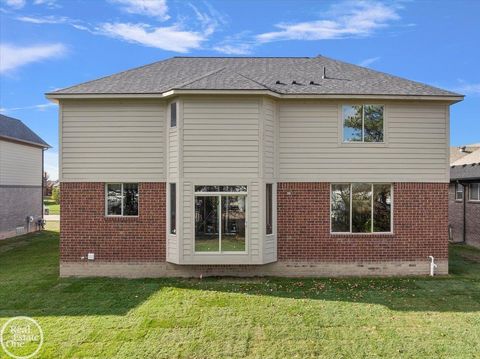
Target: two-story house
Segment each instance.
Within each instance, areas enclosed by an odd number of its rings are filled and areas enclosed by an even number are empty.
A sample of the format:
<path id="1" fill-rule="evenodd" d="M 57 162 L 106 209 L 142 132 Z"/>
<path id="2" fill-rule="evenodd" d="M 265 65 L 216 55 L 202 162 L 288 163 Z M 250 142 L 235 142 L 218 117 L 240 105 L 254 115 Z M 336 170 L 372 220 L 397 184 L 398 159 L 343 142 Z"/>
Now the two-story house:
<path id="1" fill-rule="evenodd" d="M 462 95 L 320 56 L 312 58 L 222 58 L 176 57 L 50 93 L 46 96 L 60 104 L 61 256 L 60 275 L 161 276 L 237 275 L 319 276 L 353 275 L 395 275 L 428 274 L 432 255 L 438 267 L 437 273 L 446 274 L 448 268 L 449 105 L 464 99 Z"/>

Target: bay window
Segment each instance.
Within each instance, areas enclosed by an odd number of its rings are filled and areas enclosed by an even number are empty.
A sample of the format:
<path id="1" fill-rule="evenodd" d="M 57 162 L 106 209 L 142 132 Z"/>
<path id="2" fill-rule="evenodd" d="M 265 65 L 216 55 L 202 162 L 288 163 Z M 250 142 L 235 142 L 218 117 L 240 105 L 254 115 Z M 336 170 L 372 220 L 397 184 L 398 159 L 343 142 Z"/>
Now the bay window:
<path id="1" fill-rule="evenodd" d="M 331 184 L 331 233 L 387 233 L 392 232 L 392 184 L 386 184 L 354 183 L 350 184 Z"/>

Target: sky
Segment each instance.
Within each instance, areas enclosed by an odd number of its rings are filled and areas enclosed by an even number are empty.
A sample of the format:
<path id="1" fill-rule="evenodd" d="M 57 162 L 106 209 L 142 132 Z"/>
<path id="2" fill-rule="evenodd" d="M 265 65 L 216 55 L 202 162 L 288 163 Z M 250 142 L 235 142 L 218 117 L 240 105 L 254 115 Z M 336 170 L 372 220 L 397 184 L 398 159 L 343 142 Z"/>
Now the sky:
<path id="1" fill-rule="evenodd" d="M 466 95 L 465 100 L 451 107 L 451 146 L 480 142 L 480 0 L 453 1 L 398 1 L 227 0 L 0 0 L 0 112 L 23 121 L 53 147 L 45 153 L 45 168 L 53 180 L 58 177 L 58 107 L 44 98 L 47 92 L 174 56 L 313 56 L 322 55 L 457 92 Z"/>

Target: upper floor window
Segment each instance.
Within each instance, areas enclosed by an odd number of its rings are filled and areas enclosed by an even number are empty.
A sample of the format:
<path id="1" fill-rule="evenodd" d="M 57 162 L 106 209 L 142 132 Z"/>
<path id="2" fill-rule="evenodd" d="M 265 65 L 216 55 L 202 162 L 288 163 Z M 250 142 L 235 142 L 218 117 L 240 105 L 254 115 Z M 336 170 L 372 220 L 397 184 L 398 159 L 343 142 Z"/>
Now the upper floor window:
<path id="1" fill-rule="evenodd" d="M 384 142 L 384 106 L 380 105 L 344 105 L 342 108 L 343 134 L 343 142 L 360 142 L 379 143 Z"/>
<path id="2" fill-rule="evenodd" d="M 345 184 L 331 184 L 331 232 L 348 233 L 379 233 L 392 232 L 392 188 L 391 184 L 381 184 L 359 183 Z"/>
<path id="3" fill-rule="evenodd" d="M 456 183 L 455 186 L 455 200 L 462 201 L 464 197 L 464 186 L 458 183 Z"/>
<path id="4" fill-rule="evenodd" d="M 139 198 L 138 183 L 110 183 L 106 185 L 106 212 L 107 216 L 138 216 L 138 200 Z"/>
<path id="5" fill-rule="evenodd" d="M 471 183 L 469 186 L 469 200 L 472 201 L 480 201 L 480 183 Z"/>
<path id="6" fill-rule="evenodd" d="M 172 102 L 170 106 L 170 127 L 176 127 L 177 125 L 177 104 L 176 102 Z"/>

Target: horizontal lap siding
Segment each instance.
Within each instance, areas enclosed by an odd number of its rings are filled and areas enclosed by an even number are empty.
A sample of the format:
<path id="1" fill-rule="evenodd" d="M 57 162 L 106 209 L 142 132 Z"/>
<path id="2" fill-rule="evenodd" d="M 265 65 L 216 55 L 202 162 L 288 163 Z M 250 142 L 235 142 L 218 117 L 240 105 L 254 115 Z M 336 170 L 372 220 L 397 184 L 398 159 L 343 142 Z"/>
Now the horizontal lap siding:
<path id="1" fill-rule="evenodd" d="M 62 115 L 61 142 L 62 148 L 61 159 L 62 181 L 160 181 L 164 179 L 165 114 L 164 103 L 154 100 L 120 100 L 100 101 L 96 100 L 84 101 L 62 101 Z"/>
<path id="2" fill-rule="evenodd" d="M 275 158 L 275 102 L 271 100 L 265 100 L 264 105 L 263 112 L 264 110 L 263 139 L 264 171 L 263 176 L 266 178 L 273 178 L 275 174 L 274 172 Z"/>
<path id="3" fill-rule="evenodd" d="M 185 177 L 204 177 L 208 176 L 237 177 L 258 177 L 259 155 L 259 100 L 216 99 L 194 100 L 184 100 L 183 113 L 184 128 L 183 133 L 183 168 Z"/>
<path id="4" fill-rule="evenodd" d="M 279 153 L 280 158 L 279 171 L 282 180 L 341 181 L 375 181 L 448 182 L 448 163 L 447 146 L 448 140 L 447 115 L 447 106 L 443 104 L 422 103 L 386 103 L 385 108 L 386 144 L 375 147 L 358 144 L 351 146 L 341 143 L 342 137 L 339 113 L 339 103 L 309 102 L 282 102 L 279 107 L 280 134 Z"/>
<path id="5" fill-rule="evenodd" d="M 18 185 L 41 186 L 42 182 L 42 150 L 41 148 L 0 140 L 0 185 Z"/>

